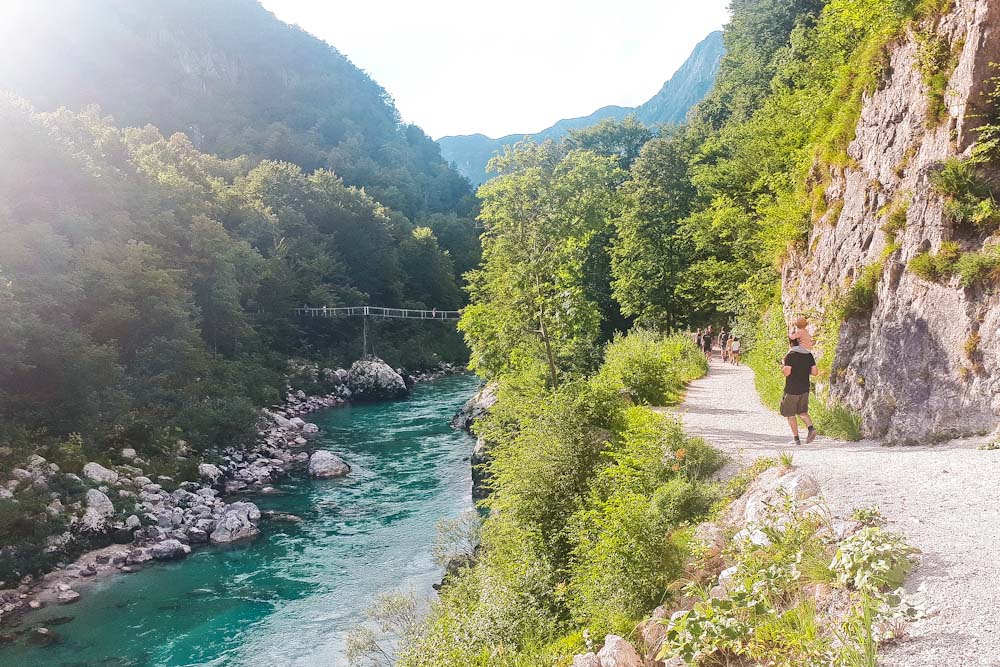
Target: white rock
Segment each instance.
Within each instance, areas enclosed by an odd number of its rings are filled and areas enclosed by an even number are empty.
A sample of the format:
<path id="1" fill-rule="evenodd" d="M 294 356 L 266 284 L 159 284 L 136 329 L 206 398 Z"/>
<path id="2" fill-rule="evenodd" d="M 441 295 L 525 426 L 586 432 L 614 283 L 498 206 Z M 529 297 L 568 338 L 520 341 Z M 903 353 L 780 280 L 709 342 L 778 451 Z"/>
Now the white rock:
<path id="1" fill-rule="evenodd" d="M 88 510 L 93 510 L 101 517 L 109 517 L 113 515 L 115 511 L 114 505 L 108 496 L 104 493 L 96 489 L 88 489 L 85 495 L 85 499 Z"/>
<path id="2" fill-rule="evenodd" d="M 592 652 L 575 655 L 572 663 L 572 667 L 601 667 L 601 663 L 597 656 Z"/>
<path id="3" fill-rule="evenodd" d="M 383 400 L 399 398 L 405 396 L 408 391 L 404 380 L 400 375 L 381 359 L 374 358 L 356 361 L 352 366 L 348 375 L 348 385 L 352 396 L 359 400 Z"/>
<path id="4" fill-rule="evenodd" d="M 210 480 L 214 484 L 222 476 L 222 472 L 215 464 L 201 463 L 198 467 L 199 474 L 202 478 Z"/>
<path id="5" fill-rule="evenodd" d="M 123 448 L 120 453 L 122 457 L 126 459 L 131 460 L 136 458 L 137 454 L 136 450 L 132 448 Z"/>
<path id="6" fill-rule="evenodd" d="M 62 592 L 61 592 L 56 596 L 56 600 L 61 604 L 69 604 L 77 602 L 80 598 L 80 594 L 78 592 L 71 590 L 67 590 Z"/>
<path id="7" fill-rule="evenodd" d="M 302 432 L 308 434 L 313 434 L 318 433 L 320 429 L 316 424 L 312 423 L 305 423 L 302 428 Z"/>
<path id="8" fill-rule="evenodd" d="M 708 557 L 713 557 L 719 555 L 725 547 L 725 537 L 724 532 L 717 524 L 710 522 L 705 522 L 698 525 L 695 531 L 695 539 L 703 546 Z"/>
<path id="9" fill-rule="evenodd" d="M 331 452 L 324 450 L 318 450 L 310 456 L 308 467 L 310 475 L 315 478 L 332 478 L 345 476 L 350 472 L 351 467 L 339 457 Z"/>
<path id="10" fill-rule="evenodd" d="M 113 484 L 117 483 L 119 476 L 117 472 L 110 470 L 95 462 L 89 462 L 83 468 L 83 475 L 95 482 L 103 484 Z"/>
<path id="11" fill-rule="evenodd" d="M 217 522 L 215 528 L 209 536 L 211 541 L 215 543 L 228 543 L 253 538 L 260 534 L 255 522 L 261 518 L 260 511 L 255 504 L 246 502 L 238 502 L 227 505 L 224 512 Z"/>
<path id="12" fill-rule="evenodd" d="M 152 558 L 156 560 L 163 561 L 176 560 L 184 557 L 191 552 L 190 547 L 175 539 L 168 539 L 153 545 L 149 548 L 149 553 Z"/>
<path id="13" fill-rule="evenodd" d="M 788 492 L 790 496 L 796 500 L 804 500 L 818 495 L 820 491 L 819 484 L 814 478 L 807 474 L 803 473 L 795 473 L 782 476 L 781 487 Z"/>
<path id="14" fill-rule="evenodd" d="M 301 430 L 305 425 L 304 420 L 299 417 L 294 417 L 288 420 L 290 425 L 297 430 Z"/>
<path id="15" fill-rule="evenodd" d="M 597 655 L 600 662 L 600 667 L 643 667 L 643 661 L 633 647 L 621 637 L 614 635 L 607 635 L 605 639 L 604 645 Z"/>

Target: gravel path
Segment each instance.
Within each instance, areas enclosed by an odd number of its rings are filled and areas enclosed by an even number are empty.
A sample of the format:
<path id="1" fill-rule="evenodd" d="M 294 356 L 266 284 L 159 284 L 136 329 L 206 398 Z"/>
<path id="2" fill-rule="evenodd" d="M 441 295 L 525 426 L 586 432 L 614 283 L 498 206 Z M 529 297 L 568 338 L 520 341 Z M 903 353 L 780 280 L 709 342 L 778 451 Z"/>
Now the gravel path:
<path id="1" fill-rule="evenodd" d="M 708 375 L 692 384 L 680 409 L 687 432 L 701 437 L 733 456 L 736 466 L 784 450 L 794 450 L 794 466 L 815 476 L 833 513 L 848 517 L 853 509 L 878 504 L 891 529 L 898 530 L 923 552 L 918 567 L 907 581 L 907 588 L 937 613 L 910 626 L 910 638 L 883 649 L 879 664 L 896 667 L 1000 667 L 1000 452 L 976 449 L 985 439 L 972 439 L 921 447 L 886 447 L 874 442 L 845 443 L 821 436 L 812 444 L 794 448 L 786 421 L 763 406 L 754 388 L 752 371 L 744 366 L 736 367 L 714 360 Z"/>

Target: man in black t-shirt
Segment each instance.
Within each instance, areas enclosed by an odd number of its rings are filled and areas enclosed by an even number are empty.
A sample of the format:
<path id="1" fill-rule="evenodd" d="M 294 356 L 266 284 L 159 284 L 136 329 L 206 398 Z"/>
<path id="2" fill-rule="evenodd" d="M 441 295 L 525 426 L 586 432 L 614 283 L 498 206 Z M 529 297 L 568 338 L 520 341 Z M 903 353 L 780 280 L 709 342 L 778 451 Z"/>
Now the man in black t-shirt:
<path id="1" fill-rule="evenodd" d="M 815 359 L 810 351 L 798 345 L 798 340 L 789 339 L 790 350 L 782 362 L 782 371 L 785 377 L 785 386 L 780 408 L 781 415 L 787 418 L 793 434 L 795 446 L 801 444 L 799 433 L 798 418 L 808 427 L 807 443 L 813 442 L 816 436 L 816 430 L 808 414 L 808 409 L 810 386 L 810 377 L 818 375 Z"/>

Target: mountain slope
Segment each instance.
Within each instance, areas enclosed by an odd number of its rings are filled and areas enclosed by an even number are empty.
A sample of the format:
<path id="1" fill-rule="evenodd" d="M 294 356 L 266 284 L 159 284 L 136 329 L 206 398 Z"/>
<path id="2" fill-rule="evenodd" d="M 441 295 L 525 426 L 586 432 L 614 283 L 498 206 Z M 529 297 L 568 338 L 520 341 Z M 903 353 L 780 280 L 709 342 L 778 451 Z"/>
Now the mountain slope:
<path id="1" fill-rule="evenodd" d="M 704 97 L 712 87 L 724 51 L 721 31 L 715 31 L 699 43 L 685 62 L 655 96 L 638 107 L 606 106 L 587 116 L 560 120 L 550 127 L 534 134 L 512 134 L 496 139 L 480 134 L 441 137 L 438 141 L 443 157 L 474 184 L 478 185 L 488 178 L 485 169 L 490 158 L 504 146 L 512 144 L 527 137 L 540 141 L 560 138 L 572 130 L 588 127 L 606 119 L 620 120 L 632 114 L 643 123 L 649 126 L 682 122 L 688 111 Z"/>
<path id="2" fill-rule="evenodd" d="M 101 0 L 41 0 L 31 3 L 6 3 L 0 10 L 0 88 L 29 99 L 40 112 L 64 106 L 77 110 L 95 103 L 121 126 L 155 125 L 165 133 L 186 132 L 198 149 L 228 158 L 244 154 L 294 162 L 307 171 L 322 167 L 331 168 L 352 185 L 363 186 L 380 202 L 413 217 L 428 213 L 454 211 L 469 194 L 468 184 L 441 159 L 437 145 L 417 127 L 403 125 L 388 93 L 334 48 L 295 27 L 281 22 L 254 0 Z"/>

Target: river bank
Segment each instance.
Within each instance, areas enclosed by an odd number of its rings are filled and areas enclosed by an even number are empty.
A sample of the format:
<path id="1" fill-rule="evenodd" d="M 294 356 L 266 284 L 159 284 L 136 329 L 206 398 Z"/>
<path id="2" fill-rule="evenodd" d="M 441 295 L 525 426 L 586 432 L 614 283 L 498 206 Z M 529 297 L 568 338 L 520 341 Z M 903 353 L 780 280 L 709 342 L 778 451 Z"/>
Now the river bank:
<path id="1" fill-rule="evenodd" d="M 432 555 L 437 523 L 471 509 L 469 459 L 473 439 L 448 425 L 448 420 L 477 388 L 476 378 L 462 373 L 417 386 L 406 401 L 346 405 L 314 414 L 321 431 L 314 439 L 315 446 L 338 452 L 353 465 L 350 476 L 318 481 L 298 470 L 274 484 L 275 492 L 255 497 L 262 513 L 293 514 L 303 519 L 297 523 L 262 521 L 259 539 L 237 545 L 205 545 L 183 560 L 158 564 L 125 577 L 110 577 L 90 585 L 80 601 L 67 607 L 54 605 L 22 617 L 12 629 L 20 634 L 13 645 L 0 648 L 0 667 L 35 665 L 178 667 L 198 664 L 216 667 L 323 667 L 346 664 L 344 649 L 349 629 L 365 621 L 365 612 L 379 595 L 400 590 L 428 596 L 443 572 Z M 29 646 L 28 637 L 42 626 L 56 635 L 49 646 Z"/>
<path id="2" fill-rule="evenodd" d="M 285 402 L 262 411 L 256 442 L 246 447 L 208 453 L 197 465 L 198 478 L 178 482 L 168 477 L 147 478 L 140 466 L 146 463 L 131 450 L 122 450 L 123 464 L 108 467 L 92 462 L 84 466 L 83 478 L 70 474 L 63 475 L 95 488 L 87 489 L 82 502 L 64 507 L 57 496 L 49 510 L 83 513 L 70 519 L 70 529 L 59 538 L 65 543 L 80 538 L 94 541 L 111 540 L 119 542 L 82 552 L 73 562 L 60 565 L 39 577 L 23 577 L 14 588 L 0 589 L 0 647 L 15 638 L 3 629 L 13 618 L 48 605 L 76 603 L 91 583 L 107 579 L 110 575 L 133 573 L 150 563 L 183 559 L 200 545 L 246 542 L 260 536 L 262 520 L 295 521 L 297 517 L 280 513 L 265 516 L 248 497 L 277 492 L 274 485 L 294 470 L 307 467 L 311 456 L 322 449 L 312 446 L 320 427 L 301 418 L 327 408 L 349 405 L 365 391 L 367 400 L 404 396 L 411 386 L 462 370 L 450 365 L 404 377 L 383 364 L 369 360 L 355 364 L 350 370 L 296 367 L 296 375 L 310 374 L 324 379 L 331 392 L 312 396 L 290 385 Z M 15 475 L 34 484 L 50 484 L 61 472 L 39 456 L 24 471 Z M 351 469 L 346 465 L 328 475 L 313 469 L 314 476 L 335 477 Z M 44 644 L 50 639 L 44 633 L 34 639 Z M 236 494 L 241 498 L 233 503 L 223 500 Z M 332 452 L 328 457 L 340 461 Z"/>

